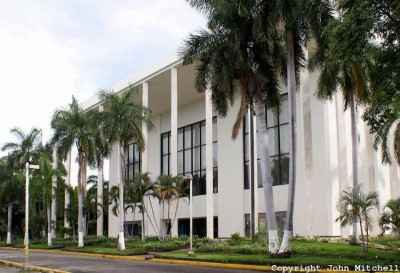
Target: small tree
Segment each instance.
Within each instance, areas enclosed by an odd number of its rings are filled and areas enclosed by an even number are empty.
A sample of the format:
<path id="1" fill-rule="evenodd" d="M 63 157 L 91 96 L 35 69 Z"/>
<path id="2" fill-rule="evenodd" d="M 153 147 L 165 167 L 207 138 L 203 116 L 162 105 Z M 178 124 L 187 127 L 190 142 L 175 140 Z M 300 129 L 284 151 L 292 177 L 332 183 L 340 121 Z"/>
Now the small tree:
<path id="1" fill-rule="evenodd" d="M 380 218 L 380 225 L 383 231 L 383 233 L 386 231 L 391 230 L 398 237 L 400 237 L 400 198 L 396 199 L 392 199 L 388 201 L 384 208 L 384 211 Z"/>
<path id="2" fill-rule="evenodd" d="M 369 214 L 370 210 L 375 207 L 379 210 L 379 200 L 377 192 L 373 192 L 366 194 L 361 192 L 360 186 L 353 187 L 355 188 L 350 187 L 348 191 L 343 191 L 339 198 L 337 206 L 340 216 L 335 220 L 340 222 L 342 227 L 343 227 L 349 224 L 354 224 L 356 216 L 360 221 L 360 228 L 362 240 L 363 248 L 364 252 L 367 252 L 368 248 L 369 230 L 373 229 L 372 228 L 372 219 Z M 366 245 L 364 239 L 364 232 L 363 225 L 364 225 L 366 233 L 367 240 Z"/>

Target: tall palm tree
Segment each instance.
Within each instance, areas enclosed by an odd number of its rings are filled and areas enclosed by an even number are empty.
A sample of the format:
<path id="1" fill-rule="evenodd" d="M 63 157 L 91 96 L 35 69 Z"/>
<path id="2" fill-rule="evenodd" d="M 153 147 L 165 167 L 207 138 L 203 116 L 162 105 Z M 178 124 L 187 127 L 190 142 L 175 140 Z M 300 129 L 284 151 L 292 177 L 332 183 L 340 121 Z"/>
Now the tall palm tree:
<path id="1" fill-rule="evenodd" d="M 119 199 L 120 209 L 119 222 L 120 226 L 119 233 L 118 250 L 125 250 L 124 228 L 124 195 L 125 167 L 126 165 L 124 153 L 126 147 L 129 141 L 135 141 L 142 150 L 145 148 L 145 141 L 142 130 L 143 125 L 149 129 L 153 128 L 150 119 L 151 112 L 147 107 L 134 103 L 133 99 L 137 89 L 130 86 L 127 90 L 119 94 L 109 91 L 104 90 L 100 92 L 99 97 L 101 103 L 104 107 L 104 111 L 98 113 L 97 123 L 100 128 L 101 134 L 111 143 L 117 143 L 119 151 L 120 168 L 119 173 Z"/>
<path id="2" fill-rule="evenodd" d="M 23 198 L 24 188 L 23 181 L 24 181 L 22 172 L 18 173 L 18 172 L 14 165 L 14 160 L 9 157 L 11 156 L 5 156 L 0 159 L 0 205 L 7 205 L 7 239 L 6 243 L 11 245 L 12 241 L 12 224 L 13 206 L 18 202 L 22 202 Z"/>
<path id="3" fill-rule="evenodd" d="M 285 0 L 283 1 L 276 1 L 272 4 L 267 1 L 261 1 L 261 5 L 265 12 L 270 12 L 271 6 L 275 6 L 277 18 L 277 20 L 285 33 L 285 39 L 287 63 L 287 80 L 289 123 L 289 186 L 288 201 L 284 234 L 279 252 L 281 256 L 290 256 L 290 242 L 293 231 L 293 225 L 294 205 L 296 178 L 296 156 L 297 152 L 296 131 L 296 92 L 297 86 L 300 81 L 299 72 L 304 67 L 307 44 L 311 36 L 319 47 L 323 41 L 321 38 L 322 31 L 332 17 L 331 10 L 331 5 L 329 0 Z M 268 28 L 263 30 L 268 33 Z"/>
<path id="4" fill-rule="evenodd" d="M 354 50 L 344 50 L 342 42 L 343 25 L 341 21 L 332 19 L 323 33 L 323 39 L 327 41 L 323 53 L 319 52 L 314 56 L 310 62 L 310 69 L 320 68 L 320 75 L 317 87 L 317 97 L 322 100 L 331 100 L 336 92 L 340 89 L 344 102 L 344 112 L 350 107 L 351 125 L 352 151 L 353 185 L 353 189 L 360 185 L 360 155 L 359 138 L 358 111 L 358 106 L 367 100 L 369 92 L 368 84 L 372 63 L 370 52 L 374 49 L 367 40 L 360 40 Z M 359 244 L 358 227 L 358 217 L 355 215 L 353 227 L 353 235 L 352 244 Z"/>
<path id="5" fill-rule="evenodd" d="M 255 1 L 237 1 L 229 0 L 221 1 L 193 0 L 189 2 L 192 6 L 206 14 L 209 21 L 207 30 L 201 30 L 186 39 L 181 54 L 183 58 L 183 64 L 197 63 L 196 68 L 197 72 L 195 86 L 198 91 L 204 91 L 210 88 L 212 103 L 219 116 L 225 117 L 231 105 L 239 98 L 241 102 L 239 111 L 232 132 L 232 137 L 236 138 L 240 129 L 246 107 L 250 107 L 256 115 L 263 187 L 267 222 L 269 237 L 269 255 L 276 255 L 279 249 L 278 235 L 275 214 L 267 130 L 265 120 L 265 106 L 274 106 L 279 105 L 279 99 L 278 76 L 284 76 L 285 57 L 277 27 L 276 16 L 267 12 L 269 9 L 262 10 L 254 5 Z M 274 1 L 265 1 L 266 5 L 270 4 Z M 268 28 L 268 32 L 259 31 Z"/>
<path id="6" fill-rule="evenodd" d="M 51 141 L 52 144 L 57 144 L 58 157 L 65 160 L 72 146 L 75 145 L 78 152 L 77 160 L 79 165 L 78 172 L 78 247 L 83 247 L 84 245 L 83 237 L 84 233 L 83 224 L 83 195 L 85 191 L 85 181 L 84 183 L 87 163 L 94 162 L 95 152 L 95 138 L 96 128 L 93 123 L 96 112 L 92 110 L 87 111 L 83 111 L 74 97 L 72 97 L 72 101 L 67 109 L 56 110 L 52 118 L 51 126 L 54 130 L 54 135 Z"/>
<path id="7" fill-rule="evenodd" d="M 25 163 L 30 161 L 31 157 L 35 150 L 38 146 L 40 140 L 40 136 L 41 130 L 37 129 L 38 128 L 33 128 L 27 133 L 17 127 L 14 128 L 9 131 L 17 138 L 17 142 L 11 142 L 5 143 L 2 147 L 2 151 L 8 151 L 9 153 L 15 161 L 17 165 L 20 169 L 24 169 Z"/>

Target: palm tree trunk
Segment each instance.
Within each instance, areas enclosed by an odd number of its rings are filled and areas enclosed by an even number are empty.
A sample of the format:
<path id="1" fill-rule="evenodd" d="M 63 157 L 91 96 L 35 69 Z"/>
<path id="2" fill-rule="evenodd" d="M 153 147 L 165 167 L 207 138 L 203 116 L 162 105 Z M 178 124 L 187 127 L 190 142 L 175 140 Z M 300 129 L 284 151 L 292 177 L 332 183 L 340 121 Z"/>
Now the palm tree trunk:
<path id="1" fill-rule="evenodd" d="M 99 164 L 98 173 L 97 192 L 97 204 L 103 204 L 103 159 L 101 159 Z M 98 237 L 102 237 L 103 235 L 103 230 L 104 216 L 103 209 L 102 211 L 98 217 L 97 218 L 97 235 Z"/>
<path id="2" fill-rule="evenodd" d="M 289 180 L 288 199 L 285 229 L 279 253 L 285 253 L 290 256 L 291 247 L 290 242 L 293 231 L 293 221 L 296 177 L 296 108 L 295 93 L 296 89 L 295 68 L 294 43 L 294 30 L 289 30 L 286 34 L 287 60 L 288 103 L 289 113 Z"/>
<path id="3" fill-rule="evenodd" d="M 7 232 L 7 244 L 11 244 L 11 238 L 12 222 L 12 203 L 9 203 L 8 206 L 8 215 Z"/>
<path id="4" fill-rule="evenodd" d="M 360 168 L 359 167 L 360 162 L 359 153 L 360 155 L 359 146 L 359 133 L 357 117 L 357 111 L 355 98 L 353 93 L 351 93 L 350 96 L 351 123 L 352 150 L 352 158 L 353 180 L 353 188 L 359 187 L 359 172 Z M 360 221 L 358 215 L 354 215 L 353 228 L 353 237 L 351 241 L 352 244 L 359 244 L 358 225 Z"/>
<path id="5" fill-rule="evenodd" d="M 359 225 L 360 223 L 361 238 L 362 240 L 363 252 L 365 252 L 365 245 L 363 231 L 362 223 L 360 220 Z M 358 215 L 359 219 L 361 219 L 360 215 L 359 217 Z"/>
<path id="6" fill-rule="evenodd" d="M 79 157 L 79 161 L 78 182 L 78 248 L 80 248 L 84 247 L 83 234 L 84 236 L 83 219 L 83 181 L 82 181 L 84 174 L 83 169 L 85 166 L 83 156 L 80 151 Z"/>
<path id="7" fill-rule="evenodd" d="M 51 213 L 51 206 L 48 205 L 47 208 L 47 231 L 48 243 L 47 241 L 48 246 L 52 246 L 52 236 L 51 219 L 52 221 L 51 216 L 52 216 Z"/>
<path id="8" fill-rule="evenodd" d="M 274 255 L 278 253 L 279 249 L 279 245 L 277 227 L 275 215 L 274 201 L 272 179 L 271 174 L 270 157 L 269 148 L 268 137 L 265 119 L 265 106 L 262 100 L 256 99 L 255 104 L 256 117 L 258 132 L 259 148 L 261 164 L 261 172 L 263 185 L 265 206 L 266 213 L 266 217 L 269 239 L 268 248 L 270 255 Z"/>
<path id="9" fill-rule="evenodd" d="M 120 143 L 119 148 L 120 146 L 120 160 L 121 164 L 120 168 L 121 174 L 120 172 L 119 195 L 119 203 L 120 201 L 119 208 L 120 213 L 119 222 L 120 226 L 119 231 L 118 250 L 125 250 L 124 228 L 124 215 L 125 217 L 124 208 L 124 189 L 125 169 L 124 148 L 124 146 Z"/>
<path id="10" fill-rule="evenodd" d="M 145 205 L 144 203 L 146 202 L 143 200 L 144 197 L 142 196 L 142 231 L 141 238 L 144 243 L 145 241 L 145 208 L 146 210 Z"/>

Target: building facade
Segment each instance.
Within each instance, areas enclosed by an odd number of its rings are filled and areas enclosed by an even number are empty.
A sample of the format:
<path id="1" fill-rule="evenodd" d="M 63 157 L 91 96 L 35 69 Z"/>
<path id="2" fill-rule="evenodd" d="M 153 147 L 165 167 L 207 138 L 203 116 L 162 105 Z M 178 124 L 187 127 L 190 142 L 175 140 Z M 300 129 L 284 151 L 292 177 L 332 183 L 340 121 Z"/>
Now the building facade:
<path id="1" fill-rule="evenodd" d="M 217 117 L 212 108 L 209 91 L 199 93 L 194 89 L 195 65 L 183 66 L 178 55 L 174 54 L 111 87 L 116 93 L 132 85 L 137 86 L 139 90 L 136 101 L 152 109 L 154 130 L 145 133 L 146 149 L 141 152 L 134 141 L 127 147 L 127 177 L 132 178 L 137 172 L 149 172 L 154 181 L 160 174 L 193 176 L 193 220 L 195 234 L 212 238 L 227 237 L 236 232 L 249 236 L 253 225 L 255 230 L 265 225 L 265 214 L 262 185 L 258 175 L 260 169 L 257 150 L 256 123 L 250 115 L 246 115 L 241 134 L 233 141 L 231 135 L 239 104 L 234 104 L 225 118 Z M 301 75 L 301 84 L 296 96 L 297 114 L 297 178 L 294 218 L 294 234 L 304 236 L 350 236 L 350 228 L 342 228 L 335 220 L 338 216 L 336 205 L 341 192 L 352 186 L 351 139 L 350 114 L 343 111 L 343 100 L 338 93 L 331 102 L 321 102 L 314 96 L 319 73 L 305 70 Z M 277 113 L 267 110 L 267 125 L 271 150 L 272 176 L 274 180 L 274 189 L 276 216 L 280 230 L 285 222 L 288 191 L 288 168 L 289 164 L 287 95 L 282 92 L 282 111 Z M 379 152 L 374 151 L 372 147 L 373 139 L 367 126 L 359 118 L 361 157 L 361 183 L 363 192 L 378 191 L 382 205 L 390 199 L 400 196 L 399 169 L 394 165 L 382 165 Z M 189 200 L 181 197 L 175 222 L 174 217 L 177 200 L 172 201 L 170 206 L 160 204 L 157 200 L 149 198 L 145 201 L 150 215 L 144 217 L 145 236 L 156 235 L 155 225 L 165 233 L 170 231 L 172 235 L 189 234 Z M 137 211 L 126 215 L 127 236 L 140 235 L 142 227 L 142 215 Z M 115 146 L 109 161 L 109 176 L 110 186 L 118 184 L 119 169 L 118 148 Z M 109 212 L 108 236 L 118 237 L 118 218 Z M 97 96 L 83 103 L 83 109 L 100 107 Z M 375 227 L 375 233 L 381 232 Z M 253 198 L 250 190 L 254 190 Z"/>

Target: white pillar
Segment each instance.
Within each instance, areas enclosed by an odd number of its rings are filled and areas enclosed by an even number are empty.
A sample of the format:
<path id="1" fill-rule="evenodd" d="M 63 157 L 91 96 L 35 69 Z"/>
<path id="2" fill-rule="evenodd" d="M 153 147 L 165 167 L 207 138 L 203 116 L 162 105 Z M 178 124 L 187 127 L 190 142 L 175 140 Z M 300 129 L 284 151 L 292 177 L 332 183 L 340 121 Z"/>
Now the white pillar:
<path id="1" fill-rule="evenodd" d="M 177 92 L 178 94 L 177 85 L 177 68 L 171 68 L 171 130 L 170 147 L 171 151 L 170 174 L 173 175 L 177 175 L 177 121 L 178 117 L 177 115 L 178 97 Z"/>
<path id="2" fill-rule="evenodd" d="M 207 225 L 206 229 L 208 238 L 213 239 L 214 237 L 214 214 L 213 181 L 213 115 L 211 99 L 211 90 L 207 88 L 205 92 L 205 103 L 206 125 L 206 219 Z"/>
<path id="3" fill-rule="evenodd" d="M 148 134 L 146 126 L 142 125 L 142 131 L 146 147 L 145 148 L 142 152 L 142 161 L 141 172 L 143 173 L 148 171 L 148 151 L 147 147 L 148 141 Z M 142 91 L 142 104 L 144 107 L 148 107 L 148 84 L 147 82 L 143 82 Z"/>
<path id="4" fill-rule="evenodd" d="M 170 162 L 170 175 L 177 176 L 177 135 L 178 129 L 177 131 L 178 121 L 178 104 L 177 73 L 177 68 L 173 67 L 175 68 L 171 68 L 171 130 L 170 147 L 171 151 Z M 178 236 L 178 230 L 177 219 L 171 228 L 171 236 Z M 171 221 L 172 223 L 172 218 Z"/>
<path id="5" fill-rule="evenodd" d="M 103 192 L 104 172 L 104 160 L 105 159 L 101 158 L 98 168 L 97 190 L 97 204 L 103 204 Z M 96 228 L 96 233 L 98 237 L 102 237 L 103 235 L 104 215 L 103 211 L 104 211 L 103 207 L 101 210 L 102 210 L 100 214 L 97 219 Z M 104 109 L 103 105 L 99 105 L 99 112 L 102 112 Z"/>
<path id="6" fill-rule="evenodd" d="M 71 174 L 71 150 L 70 150 L 67 155 L 67 158 L 65 164 L 66 171 L 67 173 L 65 179 L 66 186 L 68 187 L 70 186 Z M 65 189 L 65 198 L 64 209 L 66 210 L 68 207 L 70 203 L 70 197 L 68 189 Z M 65 228 L 69 228 L 70 226 L 70 224 L 67 217 L 67 215 L 64 211 L 64 226 Z"/>
<path id="7" fill-rule="evenodd" d="M 55 190 L 57 187 L 57 177 L 58 176 L 54 175 L 52 177 L 52 193 L 51 212 L 51 218 L 52 226 L 51 231 L 51 235 L 54 239 L 55 235 L 55 227 L 57 219 L 56 216 L 56 190 Z M 57 169 L 58 165 L 57 160 L 57 152 L 56 145 L 54 145 L 53 150 L 53 169 Z"/>
<path id="8" fill-rule="evenodd" d="M 253 186 L 254 196 L 254 223 L 252 223 L 254 226 L 254 231 L 258 233 L 258 215 L 259 211 L 258 204 L 258 159 L 257 161 L 258 156 L 258 152 L 257 142 L 258 144 L 257 138 L 257 134 L 256 117 L 252 115 L 248 115 L 250 116 L 248 117 L 253 119 L 253 130 L 254 142 L 253 149 L 254 161 L 253 161 L 255 166 L 251 166 L 254 170 L 254 182 Z M 251 147 L 248 150 L 250 151 Z M 250 142 L 249 140 L 249 144 L 251 144 Z"/>

